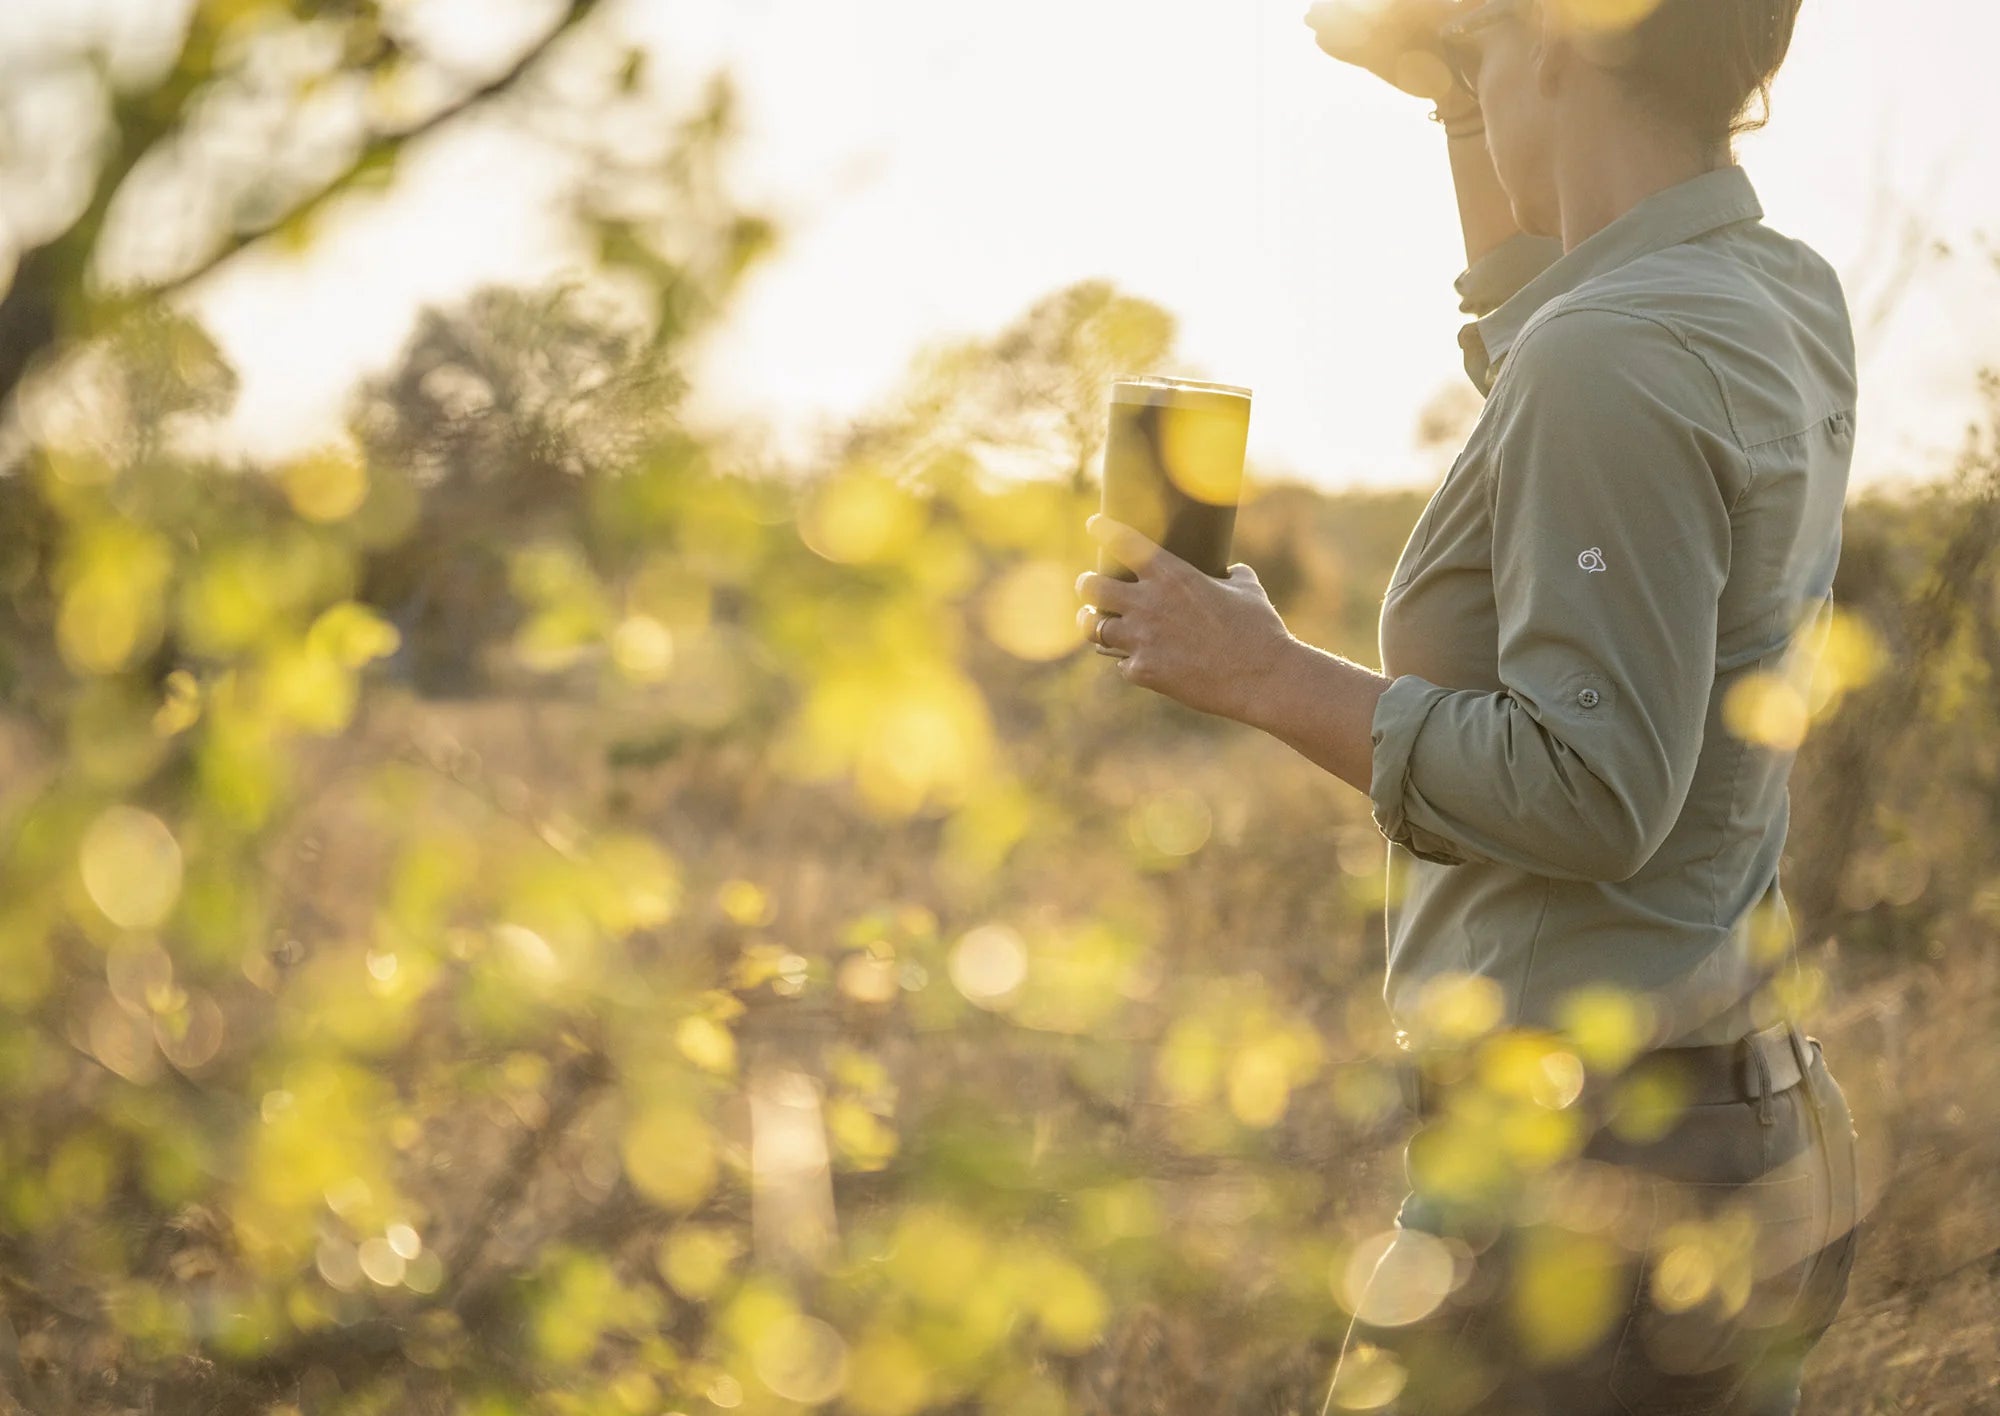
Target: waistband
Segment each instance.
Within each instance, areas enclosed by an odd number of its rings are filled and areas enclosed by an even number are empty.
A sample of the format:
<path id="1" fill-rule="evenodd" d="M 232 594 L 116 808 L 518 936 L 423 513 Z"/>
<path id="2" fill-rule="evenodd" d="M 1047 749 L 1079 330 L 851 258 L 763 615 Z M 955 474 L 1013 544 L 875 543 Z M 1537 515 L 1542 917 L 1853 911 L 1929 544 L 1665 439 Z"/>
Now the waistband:
<path id="1" fill-rule="evenodd" d="M 1793 1023 L 1780 1022 L 1732 1043 L 1656 1049 L 1642 1054 L 1627 1068 L 1626 1076 L 1657 1071 L 1672 1080 L 1683 1104 L 1713 1104 L 1740 1101 L 1760 1103 L 1760 1118 L 1769 1121 L 1761 1103 L 1800 1084 L 1819 1048 L 1818 1040 L 1802 1034 Z M 1401 1061 L 1395 1069 L 1405 1108 L 1422 1119 L 1437 1114 L 1446 1089 L 1425 1073 L 1418 1058 Z"/>

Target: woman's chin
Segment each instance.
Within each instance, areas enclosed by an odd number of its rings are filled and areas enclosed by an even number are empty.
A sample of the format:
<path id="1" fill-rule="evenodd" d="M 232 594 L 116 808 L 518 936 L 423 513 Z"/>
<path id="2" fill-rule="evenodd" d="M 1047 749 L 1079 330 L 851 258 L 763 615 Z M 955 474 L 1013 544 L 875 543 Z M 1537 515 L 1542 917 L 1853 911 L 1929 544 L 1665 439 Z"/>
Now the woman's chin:
<path id="1" fill-rule="evenodd" d="M 1559 215 L 1552 213 L 1545 214 L 1535 210 L 1524 210 L 1519 203 L 1513 203 L 1513 213 L 1517 227 L 1525 234 L 1538 237 L 1561 238 L 1561 229 Z"/>

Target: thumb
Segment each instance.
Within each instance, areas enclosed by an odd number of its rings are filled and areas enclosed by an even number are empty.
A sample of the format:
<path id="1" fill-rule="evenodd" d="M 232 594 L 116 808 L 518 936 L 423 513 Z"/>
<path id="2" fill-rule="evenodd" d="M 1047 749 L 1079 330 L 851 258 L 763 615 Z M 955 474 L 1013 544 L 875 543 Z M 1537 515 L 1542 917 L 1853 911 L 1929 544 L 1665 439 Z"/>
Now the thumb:
<path id="1" fill-rule="evenodd" d="M 1228 579 L 1232 581 L 1260 584 L 1260 579 L 1254 567 L 1246 563 L 1239 562 L 1231 565 L 1228 569 Z"/>

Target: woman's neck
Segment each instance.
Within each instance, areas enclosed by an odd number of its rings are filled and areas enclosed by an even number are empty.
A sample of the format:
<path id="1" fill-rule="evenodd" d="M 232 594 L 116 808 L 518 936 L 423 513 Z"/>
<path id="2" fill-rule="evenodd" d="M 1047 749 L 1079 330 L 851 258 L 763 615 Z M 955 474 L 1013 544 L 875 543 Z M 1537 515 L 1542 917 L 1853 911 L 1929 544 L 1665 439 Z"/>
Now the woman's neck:
<path id="1" fill-rule="evenodd" d="M 1708 171 L 1733 163 L 1726 142 L 1707 152 L 1681 134 L 1662 130 L 1658 125 L 1621 122 L 1578 128 L 1579 138 L 1557 154 L 1555 175 L 1564 250 L 1570 251 L 1648 197 Z"/>

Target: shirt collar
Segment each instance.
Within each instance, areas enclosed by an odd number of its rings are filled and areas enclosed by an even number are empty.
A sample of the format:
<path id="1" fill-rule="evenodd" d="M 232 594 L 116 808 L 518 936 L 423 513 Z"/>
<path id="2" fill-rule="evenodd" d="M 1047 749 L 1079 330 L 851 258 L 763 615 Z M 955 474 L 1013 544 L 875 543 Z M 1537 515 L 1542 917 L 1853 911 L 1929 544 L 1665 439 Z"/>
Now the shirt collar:
<path id="1" fill-rule="evenodd" d="M 1693 239 L 1721 227 L 1745 220 L 1762 219 L 1763 209 L 1742 166 L 1726 164 L 1649 195 L 1556 260 L 1490 314 L 1461 328 L 1460 339 L 1469 372 L 1478 386 L 1490 391 L 1493 375 L 1532 316 L 1544 305 L 1589 279 L 1643 255 Z"/>

